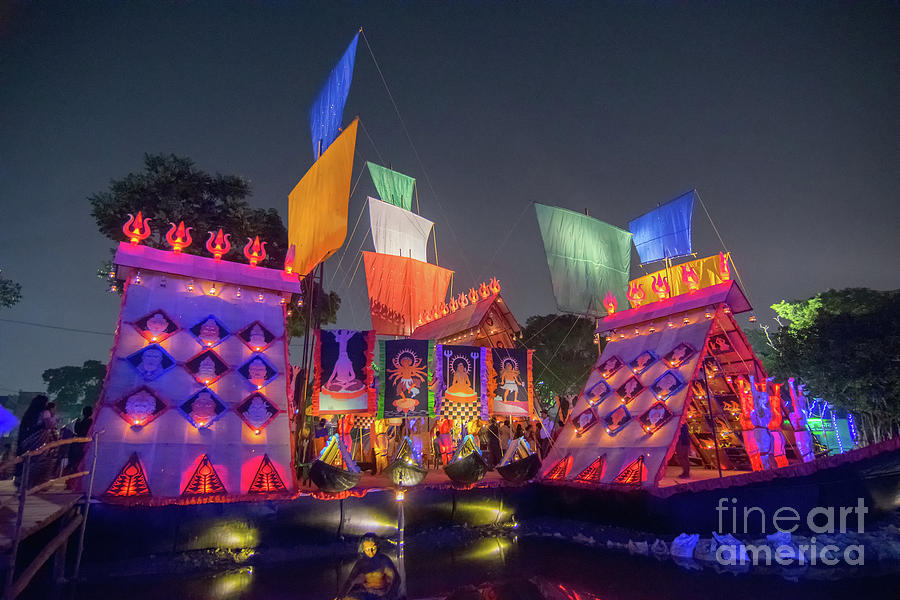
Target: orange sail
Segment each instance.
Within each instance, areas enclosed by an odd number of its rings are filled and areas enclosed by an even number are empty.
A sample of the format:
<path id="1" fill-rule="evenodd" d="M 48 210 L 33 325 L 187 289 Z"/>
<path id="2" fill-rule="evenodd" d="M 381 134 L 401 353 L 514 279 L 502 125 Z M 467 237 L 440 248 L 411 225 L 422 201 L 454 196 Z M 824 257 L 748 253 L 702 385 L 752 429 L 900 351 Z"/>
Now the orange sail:
<path id="1" fill-rule="evenodd" d="M 307 274 L 320 262 L 326 259 L 343 245 L 347 231 L 348 207 L 358 119 L 354 119 L 313 165 L 289 195 L 289 243 L 296 247 L 294 270 L 301 274 Z"/>
<path id="2" fill-rule="evenodd" d="M 429 263 L 406 257 L 372 252 L 363 252 L 373 329 L 379 334 L 388 335 L 410 335 L 417 325 L 417 320 L 422 313 L 444 302 L 453 271 L 436 266 Z"/>

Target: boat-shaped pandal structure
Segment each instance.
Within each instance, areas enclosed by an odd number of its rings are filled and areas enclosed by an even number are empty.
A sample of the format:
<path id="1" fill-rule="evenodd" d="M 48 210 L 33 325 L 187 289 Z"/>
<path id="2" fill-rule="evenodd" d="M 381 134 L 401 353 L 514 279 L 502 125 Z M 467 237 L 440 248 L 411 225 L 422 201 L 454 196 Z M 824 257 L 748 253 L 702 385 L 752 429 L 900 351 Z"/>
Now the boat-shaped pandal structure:
<path id="1" fill-rule="evenodd" d="M 312 463 L 309 473 L 310 478 L 321 491 L 332 493 L 347 491 L 357 485 L 361 477 L 361 471 L 341 441 L 339 435 L 332 435 L 317 460 Z"/>
<path id="2" fill-rule="evenodd" d="M 481 480 L 490 468 L 482 455 L 471 434 L 469 434 L 460 443 L 452 459 L 444 468 L 445 473 L 453 482 L 463 484 L 470 484 Z"/>
<path id="3" fill-rule="evenodd" d="M 520 437 L 511 441 L 503 458 L 496 470 L 505 480 L 513 482 L 524 482 L 534 478 L 540 469 L 541 465 L 540 457 L 532 450 L 524 438 Z"/>
<path id="4" fill-rule="evenodd" d="M 402 487 L 408 487 L 415 486 L 423 481 L 428 471 L 422 464 L 421 458 L 413 447 L 409 437 L 404 437 L 401 443 L 396 455 L 385 471 L 389 478 L 395 486 Z"/>

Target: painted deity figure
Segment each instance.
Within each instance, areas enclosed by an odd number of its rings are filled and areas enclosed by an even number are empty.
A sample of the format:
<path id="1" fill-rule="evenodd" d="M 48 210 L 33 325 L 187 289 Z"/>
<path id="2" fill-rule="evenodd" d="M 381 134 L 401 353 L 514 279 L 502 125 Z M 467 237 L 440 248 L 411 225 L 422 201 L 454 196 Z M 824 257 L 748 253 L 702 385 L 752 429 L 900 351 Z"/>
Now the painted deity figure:
<path id="1" fill-rule="evenodd" d="M 662 398 L 666 398 L 672 394 L 678 387 L 679 383 L 678 379 L 670 372 L 664 375 L 657 383 L 654 387 L 658 397 Z"/>
<path id="2" fill-rule="evenodd" d="M 503 397 L 502 398 L 504 402 L 517 402 L 520 387 L 524 387 L 524 383 L 519 378 L 520 371 L 514 361 L 510 360 L 505 360 L 502 364 L 502 368 L 499 377 L 501 383 L 500 387 L 503 391 Z"/>
<path id="3" fill-rule="evenodd" d="M 639 356 L 635 364 L 635 368 L 637 371 L 641 371 L 651 362 L 652 358 L 650 354 L 645 352 Z"/>
<path id="4" fill-rule="evenodd" d="M 792 413 L 788 416 L 794 432 L 795 441 L 802 459 L 805 463 L 814 460 L 814 454 L 812 440 L 812 434 L 809 432 L 807 424 L 808 404 L 804 385 L 795 386 L 795 378 L 789 378 L 788 381 L 789 390 L 792 402 Z"/>
<path id="5" fill-rule="evenodd" d="M 363 387 L 362 383 L 357 377 L 355 373 L 352 361 L 348 354 L 347 347 L 348 341 L 357 333 L 352 330 L 337 330 L 332 333 L 339 346 L 338 357 L 332 372 L 325 387 L 330 390 L 337 391 L 359 389 Z"/>
<path id="6" fill-rule="evenodd" d="M 739 394 L 741 405 L 741 409 L 739 420 L 743 433 L 743 438 L 744 446 L 750 460 L 752 469 L 758 471 L 764 468 L 760 457 L 760 453 L 753 433 L 754 427 L 751 417 L 754 412 L 754 398 L 751 385 L 744 377 L 737 377 L 735 381 Z"/>
<path id="7" fill-rule="evenodd" d="M 655 427 L 666 415 L 666 409 L 662 405 L 656 404 L 650 410 L 648 414 L 648 419 L 651 425 Z"/>
<path id="8" fill-rule="evenodd" d="M 773 442 L 773 459 L 778 467 L 788 466 L 788 461 L 785 454 L 786 444 L 786 440 L 782 428 L 783 417 L 782 412 L 780 384 L 771 383 L 774 378 L 770 378 L 766 381 L 772 390 L 769 394 L 769 403 L 771 416 L 768 427 L 772 436 Z"/>
<path id="9" fill-rule="evenodd" d="M 474 390 L 472 387 L 471 382 L 465 362 L 461 360 L 457 362 L 456 367 L 452 372 L 452 384 L 447 391 L 454 395 L 465 396 L 474 395 Z"/>
<path id="10" fill-rule="evenodd" d="M 391 382 L 396 386 L 397 393 L 403 398 L 413 398 L 420 393 L 420 386 L 427 379 L 427 374 L 420 358 L 414 356 L 410 353 L 403 353 L 392 360 L 394 368 L 389 370 Z"/>

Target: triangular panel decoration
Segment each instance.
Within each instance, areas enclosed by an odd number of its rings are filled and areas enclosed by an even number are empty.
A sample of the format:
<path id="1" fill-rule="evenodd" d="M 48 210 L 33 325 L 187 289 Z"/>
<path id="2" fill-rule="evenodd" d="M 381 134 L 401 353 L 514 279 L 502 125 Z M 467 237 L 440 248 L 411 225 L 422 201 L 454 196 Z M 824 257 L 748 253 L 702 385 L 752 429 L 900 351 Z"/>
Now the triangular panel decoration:
<path id="1" fill-rule="evenodd" d="M 117 497 L 125 497 L 150 496 L 151 494 L 144 471 L 141 465 L 136 452 L 131 454 L 131 456 L 107 490 L 105 495 Z"/>
<path id="2" fill-rule="evenodd" d="M 575 481 L 586 483 L 599 483 L 601 480 L 605 471 L 605 456 L 600 456 L 576 477 Z"/>
<path id="3" fill-rule="evenodd" d="M 552 480 L 564 479 L 569 473 L 571 469 L 573 461 L 573 456 L 568 456 L 561 460 L 546 474 L 545 479 Z"/>
<path id="4" fill-rule="evenodd" d="M 198 466 L 191 477 L 182 494 L 186 496 L 195 495 L 224 494 L 227 491 L 209 459 L 208 455 L 203 455 Z"/>
<path id="5" fill-rule="evenodd" d="M 282 491 L 286 488 L 274 465 L 266 453 L 254 477 L 249 489 L 250 494 Z"/>
<path id="6" fill-rule="evenodd" d="M 613 483 L 629 485 L 639 485 L 645 480 L 646 471 L 644 464 L 644 456 L 641 455 L 621 471 L 617 477 L 613 481 Z"/>

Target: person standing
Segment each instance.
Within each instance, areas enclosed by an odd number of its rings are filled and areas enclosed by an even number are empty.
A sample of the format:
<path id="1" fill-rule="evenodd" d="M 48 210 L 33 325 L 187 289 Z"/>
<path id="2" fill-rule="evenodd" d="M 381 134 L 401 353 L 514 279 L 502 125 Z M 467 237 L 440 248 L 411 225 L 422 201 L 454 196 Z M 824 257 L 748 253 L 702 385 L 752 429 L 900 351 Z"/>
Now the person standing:
<path id="1" fill-rule="evenodd" d="M 490 424 L 488 427 L 488 446 L 491 466 L 495 466 L 501 461 L 501 447 L 499 433 L 499 428 L 496 417 L 491 417 Z"/>
<path id="2" fill-rule="evenodd" d="M 542 459 L 548 455 L 554 427 L 554 423 L 545 409 L 541 413 L 541 427 L 539 433 L 539 441 Z"/>
<path id="3" fill-rule="evenodd" d="M 57 439 L 56 423 L 51 411 L 49 399 L 46 395 L 40 394 L 33 398 L 20 423 L 18 435 L 16 455 L 19 456 L 39 448 L 45 444 Z M 52 477 L 56 460 L 56 450 L 51 450 L 32 458 L 30 465 L 30 474 L 26 483 L 28 487 L 42 483 Z M 16 486 L 20 484 L 23 463 L 18 463 L 16 467 L 16 474 L 15 478 Z"/>
<path id="4" fill-rule="evenodd" d="M 535 432 L 535 428 L 533 424 L 529 422 L 526 426 L 524 431 L 524 435 L 525 439 L 529 446 L 534 452 L 538 453 L 540 458 L 543 459 L 543 457 L 540 453 L 540 448 L 537 442 Z"/>
<path id="5" fill-rule="evenodd" d="M 499 441 L 501 449 L 501 458 L 504 452 L 505 453 L 508 448 L 510 442 L 511 436 L 511 431 L 508 419 L 505 419 L 499 423 Z"/>
<path id="6" fill-rule="evenodd" d="M 82 412 L 82 416 L 75 420 L 73 424 L 73 432 L 75 437 L 87 437 L 92 425 L 92 419 L 93 407 L 89 405 L 83 408 Z M 71 474 L 76 472 L 79 465 L 85 454 L 86 448 L 85 443 L 74 443 L 69 446 L 68 457 L 68 462 L 66 468 L 66 474 Z"/>
<path id="7" fill-rule="evenodd" d="M 678 439 L 676 445 L 675 455 L 676 461 L 682 468 L 682 473 L 677 476 L 681 479 L 690 479 L 690 459 L 689 455 L 691 442 L 689 429 L 686 421 L 681 427 Z"/>

